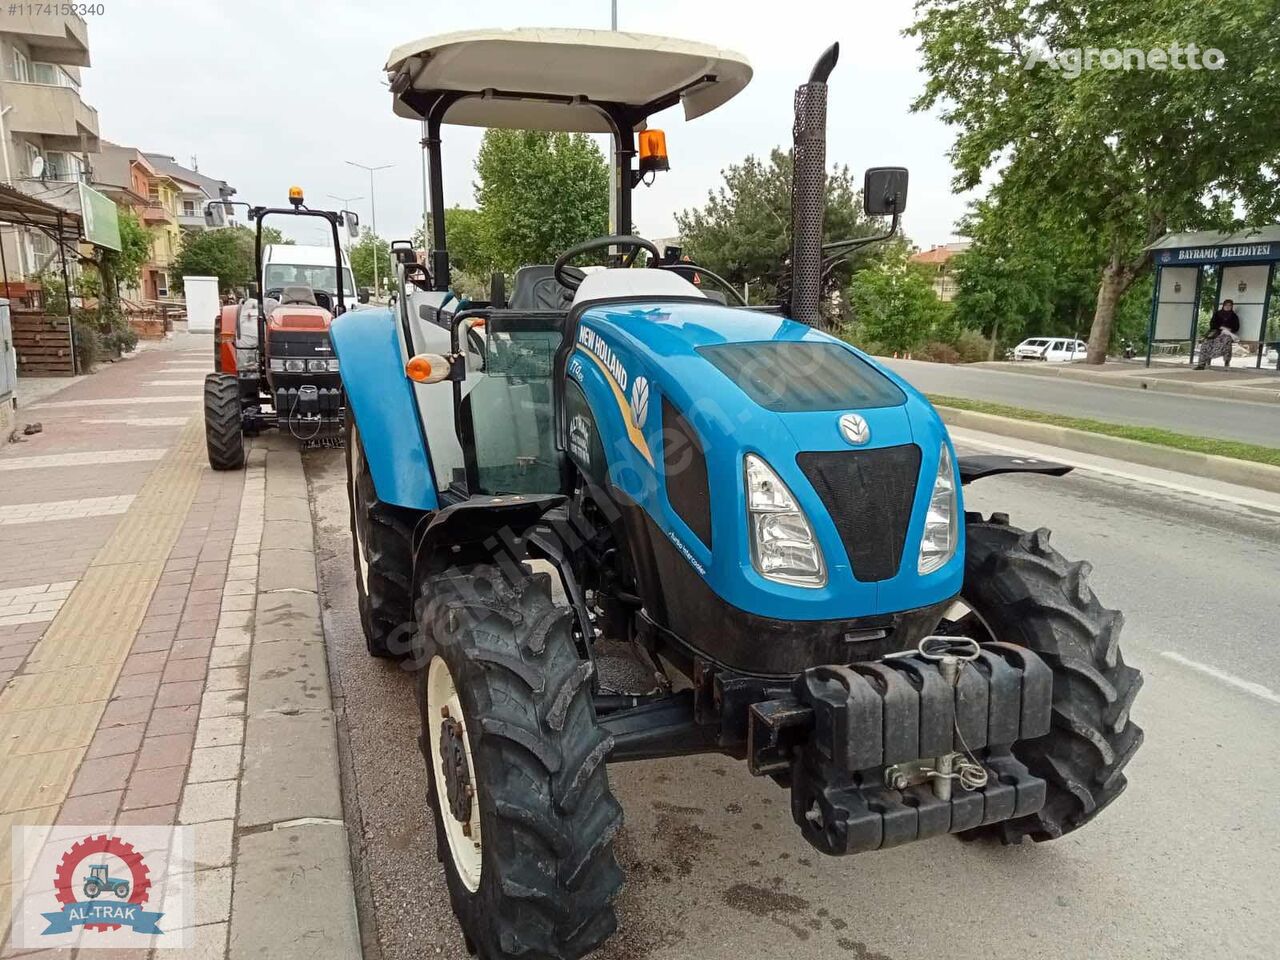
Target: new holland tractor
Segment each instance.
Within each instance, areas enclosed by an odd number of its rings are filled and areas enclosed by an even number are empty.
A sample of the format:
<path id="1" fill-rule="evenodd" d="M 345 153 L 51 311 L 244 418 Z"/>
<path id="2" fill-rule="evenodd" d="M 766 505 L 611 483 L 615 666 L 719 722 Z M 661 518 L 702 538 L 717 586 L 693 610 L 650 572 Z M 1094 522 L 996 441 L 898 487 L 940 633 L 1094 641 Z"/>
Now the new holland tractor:
<path id="1" fill-rule="evenodd" d="M 496 278 L 488 302 L 468 302 L 451 294 L 445 217 L 434 217 L 430 263 L 401 256 L 395 309 L 345 314 L 331 328 L 348 397 L 348 477 L 358 598 L 368 652 L 418 667 L 421 744 L 440 861 L 467 946 L 484 957 L 580 958 L 616 928 L 613 900 L 623 880 L 612 846 L 623 814 L 610 789 L 606 763 L 700 752 L 724 753 L 790 791 L 790 810 L 803 838 L 827 855 L 878 850 L 945 833 L 1012 841 L 1056 839 L 1086 824 L 1125 789 L 1124 768 L 1143 739 L 1129 712 L 1142 680 L 1118 649 L 1122 615 L 1101 605 L 1088 584 L 1089 566 L 1060 556 L 1045 530 L 1020 530 L 1003 514 L 965 513 L 961 485 L 1000 473 L 1064 474 L 1068 467 L 1021 458 L 958 456 L 940 418 L 919 391 L 819 326 L 819 280 L 856 242 L 822 241 L 827 83 L 838 48 L 824 54 L 795 96 L 793 215 L 787 303 L 760 309 L 713 294 L 714 274 L 663 258 L 648 240 L 625 234 L 598 237 L 515 273 L 509 298 Z M 630 225 L 632 187 L 667 165 L 664 138 L 645 119 L 677 104 L 693 120 L 742 91 L 752 72 L 742 56 L 685 40 L 582 30 L 514 30 L 452 34 L 399 46 L 386 64 L 396 113 L 425 123 L 432 209 L 444 210 L 440 129 L 448 124 L 610 133 L 614 137 L 617 222 Z M 906 170 L 881 167 L 865 177 L 865 211 L 897 221 L 906 204 Z M 572 262 L 591 253 L 608 267 L 586 271 Z"/>
<path id="2" fill-rule="evenodd" d="M 248 217 L 255 222 L 255 280 L 248 299 L 221 309 L 215 334 L 214 371 L 204 379 L 204 408 L 208 461 L 214 470 L 240 469 L 245 463 L 244 437 L 274 427 L 288 429 L 298 440 L 309 441 L 340 437 L 344 420 L 342 384 L 329 336 L 331 321 L 347 309 L 347 295 L 356 296 L 351 269 L 339 239 L 339 226 L 355 227 L 354 214 L 306 208 L 302 188 L 290 187 L 288 208 L 246 207 Z M 284 215 L 321 218 L 328 224 L 332 237 L 332 248 L 262 244 L 265 218 Z M 206 221 L 214 220 L 214 206 L 226 211 L 238 204 L 228 201 L 212 201 L 206 211 Z M 361 303 L 369 299 L 363 291 L 358 296 Z"/>

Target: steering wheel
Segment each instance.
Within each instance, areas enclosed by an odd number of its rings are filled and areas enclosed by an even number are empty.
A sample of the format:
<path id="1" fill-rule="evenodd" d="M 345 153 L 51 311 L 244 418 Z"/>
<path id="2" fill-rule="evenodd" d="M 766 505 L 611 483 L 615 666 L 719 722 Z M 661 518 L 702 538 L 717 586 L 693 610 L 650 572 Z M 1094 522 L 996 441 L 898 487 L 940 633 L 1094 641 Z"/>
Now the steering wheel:
<path id="1" fill-rule="evenodd" d="M 556 281 L 569 291 L 576 291 L 585 277 L 579 271 L 569 265 L 569 261 L 589 251 L 612 246 L 630 248 L 630 253 L 622 260 L 623 268 L 631 268 L 642 249 L 648 252 L 656 264 L 661 258 L 661 254 L 653 243 L 641 237 L 630 235 L 610 235 L 589 240 L 568 249 L 558 257 L 554 264 L 553 271 Z"/>

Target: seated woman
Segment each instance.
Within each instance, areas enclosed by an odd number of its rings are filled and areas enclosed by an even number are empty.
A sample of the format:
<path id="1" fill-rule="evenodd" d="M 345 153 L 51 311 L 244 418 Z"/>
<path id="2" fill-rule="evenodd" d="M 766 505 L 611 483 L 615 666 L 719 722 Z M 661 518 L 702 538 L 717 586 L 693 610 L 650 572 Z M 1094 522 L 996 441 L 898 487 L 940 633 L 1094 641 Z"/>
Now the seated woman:
<path id="1" fill-rule="evenodd" d="M 1196 366 L 1196 370 L 1204 370 L 1213 359 L 1219 356 L 1223 357 L 1224 366 L 1230 367 L 1233 346 L 1239 339 L 1240 320 L 1234 309 L 1234 303 L 1231 299 L 1223 300 L 1222 307 L 1213 313 L 1207 335 L 1200 345 L 1199 361 Z"/>

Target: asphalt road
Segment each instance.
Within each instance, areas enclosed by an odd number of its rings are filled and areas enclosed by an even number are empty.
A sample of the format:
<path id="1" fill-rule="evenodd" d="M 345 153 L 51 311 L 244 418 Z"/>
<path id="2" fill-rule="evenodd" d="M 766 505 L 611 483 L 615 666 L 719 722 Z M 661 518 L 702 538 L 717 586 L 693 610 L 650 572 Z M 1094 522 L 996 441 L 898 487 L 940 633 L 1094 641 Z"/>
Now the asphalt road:
<path id="1" fill-rule="evenodd" d="M 1280 738 L 1280 654 L 1275 643 L 1280 570 L 1280 516 L 1198 495 L 1079 473 L 1066 478 L 994 478 L 969 489 L 969 509 L 1005 510 L 1019 526 L 1052 526 L 1058 548 L 1094 563 L 1093 582 L 1104 602 L 1126 610 L 1125 655 L 1147 678 L 1134 712 L 1148 740 L 1129 768 L 1130 789 L 1096 821 L 1059 842 L 1007 848 L 940 838 L 886 852 L 838 860 L 822 857 L 801 839 L 789 816 L 786 792 L 723 757 L 696 757 L 613 766 L 609 776 L 627 816 L 617 847 L 629 880 L 619 900 L 620 931 L 597 956 L 611 960 L 750 960 L 758 957 L 875 960 L 1077 958 L 1274 958 L 1280 929 L 1273 893 L 1280 856 L 1276 745 Z M 362 925 L 368 960 L 466 956 L 449 908 L 425 808 L 425 775 L 414 743 L 417 722 L 410 678 L 396 666 L 367 658 L 356 619 L 341 451 L 307 453 L 327 637 L 345 747 L 344 787 L 362 896 Z"/>
<path id="2" fill-rule="evenodd" d="M 1007 404 L 1047 412 L 1139 426 L 1158 427 L 1181 433 L 1280 447 L 1280 407 L 1270 403 L 1242 401 L 1150 391 L 1040 375 L 1008 373 L 986 368 L 881 358 L 882 362 L 924 392 Z"/>

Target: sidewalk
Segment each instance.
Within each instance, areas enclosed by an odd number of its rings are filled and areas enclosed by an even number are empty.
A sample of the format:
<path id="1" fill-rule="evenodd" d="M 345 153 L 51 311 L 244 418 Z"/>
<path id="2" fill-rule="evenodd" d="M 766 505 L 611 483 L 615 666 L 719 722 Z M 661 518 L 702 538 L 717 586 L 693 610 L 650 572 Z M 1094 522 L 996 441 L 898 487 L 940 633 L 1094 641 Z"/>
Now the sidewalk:
<path id="1" fill-rule="evenodd" d="M 173 341 L 86 378 L 19 412 L 24 422 L 42 421 L 44 432 L 0 451 L 0 769 L 0 866 L 7 880 L 11 826 L 42 823 L 192 824 L 196 840 L 196 945 L 192 957 L 356 957 L 359 944 L 338 788 L 337 755 L 317 604 L 310 520 L 297 449 L 277 437 L 255 440 L 245 472 L 215 473 L 206 464 L 200 408 L 201 383 L 211 361 L 207 338 L 178 334 Z M 7 942 L 11 888 L 0 886 L 0 942 Z M 5 945 L 0 956 L 70 956 L 70 951 L 14 954 Z"/>
<path id="2" fill-rule="evenodd" d="M 1063 378 L 1127 388 L 1152 390 L 1233 400 L 1280 403 L 1280 375 L 1273 367 L 1258 369 L 1252 366 L 1253 358 L 1237 358 L 1230 369 L 1216 366 L 1204 371 L 1197 371 L 1188 364 L 1174 365 L 1159 364 L 1148 368 L 1140 362 L 1110 362 L 1100 366 L 1086 366 L 1081 363 L 1049 363 L 1001 361 L 982 362 L 971 366 L 1009 373 Z"/>

